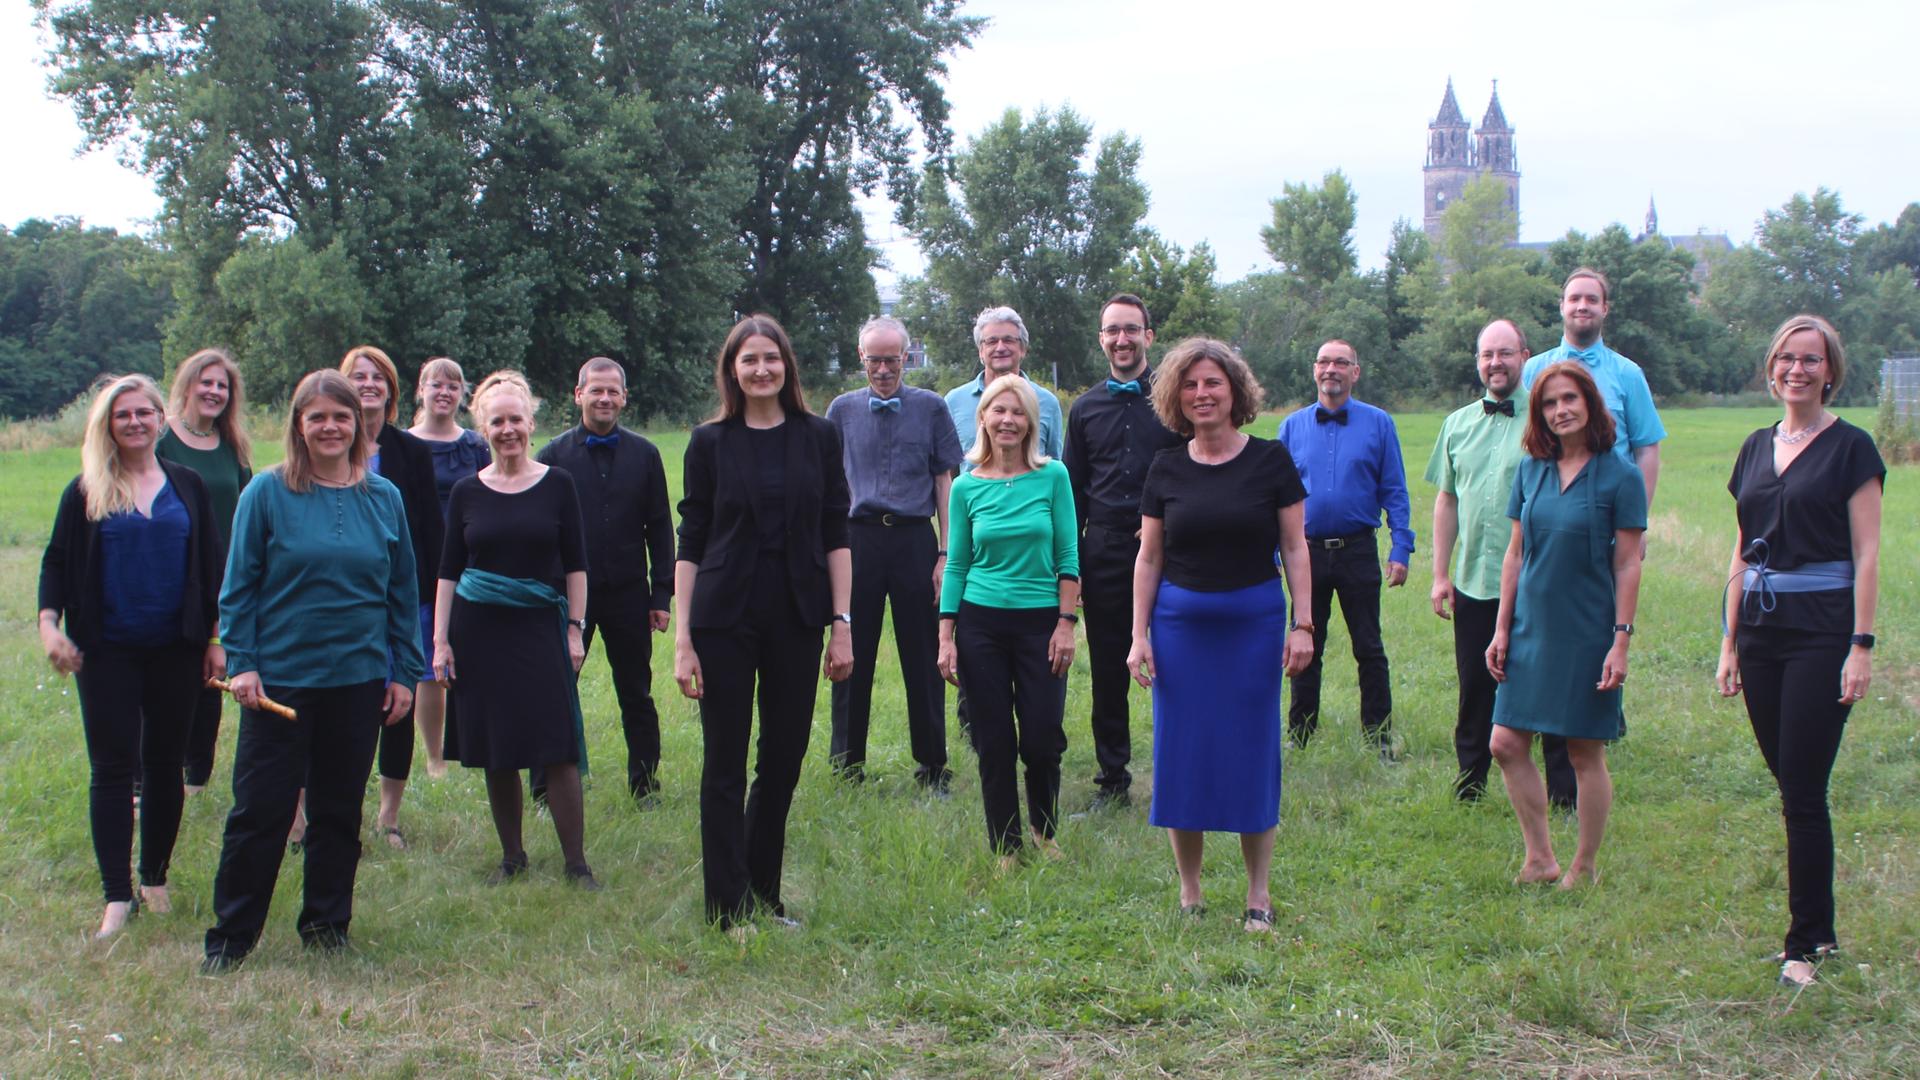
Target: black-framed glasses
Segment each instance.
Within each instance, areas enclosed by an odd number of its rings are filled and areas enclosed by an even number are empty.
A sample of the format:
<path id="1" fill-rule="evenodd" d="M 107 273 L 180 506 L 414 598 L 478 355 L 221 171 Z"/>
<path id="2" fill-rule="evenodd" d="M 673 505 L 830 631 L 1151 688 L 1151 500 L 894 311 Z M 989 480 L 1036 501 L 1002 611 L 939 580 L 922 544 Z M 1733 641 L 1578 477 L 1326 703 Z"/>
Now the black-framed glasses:
<path id="1" fill-rule="evenodd" d="M 1109 337 L 1136 336 L 1144 332 L 1146 328 L 1140 324 L 1105 325 L 1099 331 L 1102 336 Z"/>

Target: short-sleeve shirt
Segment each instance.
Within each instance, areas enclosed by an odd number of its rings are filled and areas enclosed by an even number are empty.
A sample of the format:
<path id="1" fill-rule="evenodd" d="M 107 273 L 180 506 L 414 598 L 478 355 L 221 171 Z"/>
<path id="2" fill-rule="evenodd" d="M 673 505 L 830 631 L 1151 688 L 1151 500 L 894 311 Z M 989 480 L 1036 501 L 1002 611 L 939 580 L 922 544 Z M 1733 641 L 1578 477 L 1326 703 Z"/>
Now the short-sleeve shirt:
<path id="1" fill-rule="evenodd" d="M 1517 391 L 1512 397 L 1514 415 L 1487 411 L 1484 397 L 1445 417 L 1424 477 L 1442 493 L 1456 497 L 1458 525 L 1453 571 L 1456 590 L 1469 598 L 1486 600 L 1498 598 L 1502 563 L 1512 530 L 1505 509 L 1523 453 L 1522 438 L 1528 409 L 1526 391 Z"/>
<path id="2" fill-rule="evenodd" d="M 477 432 L 470 429 L 462 429 L 456 438 L 444 441 L 422 438 L 431 450 L 436 490 L 443 518 L 446 514 L 453 486 L 460 480 L 477 473 L 491 463 L 490 451 L 484 438 Z"/>
<path id="3" fill-rule="evenodd" d="M 1185 445 L 1159 451 L 1148 471 L 1141 498 L 1141 516 L 1163 520 L 1164 578 L 1178 587 L 1201 592 L 1231 591 L 1268 582 L 1277 574 L 1275 555 L 1280 541 L 1278 510 L 1304 500 L 1307 495 L 1289 450 L 1279 442 L 1250 437 L 1242 451 L 1228 462 L 1210 465 L 1194 461 Z"/>
<path id="4" fill-rule="evenodd" d="M 458 480 L 451 495 L 440 578 L 456 581 L 468 566 L 514 578 L 538 580 L 564 595 L 566 574 L 586 571 L 587 561 L 578 497 L 569 473 L 551 465 L 544 475 L 523 491 L 506 493 L 492 489 L 476 476 Z"/>
<path id="5" fill-rule="evenodd" d="M 963 454 L 971 451 L 977 436 L 977 414 L 980 401 L 988 381 L 984 369 L 978 376 L 948 392 L 945 399 Z M 1063 414 L 1057 395 L 1022 372 L 1039 401 L 1038 436 L 1041 452 L 1052 459 L 1061 457 L 1064 445 L 1064 429 Z M 972 462 L 962 458 L 961 472 L 970 472 L 974 466 Z"/>
<path id="6" fill-rule="evenodd" d="M 1633 451 L 1662 442 L 1667 434 L 1656 409 L 1647 379 L 1637 363 L 1607 347 L 1603 341 L 1596 341 L 1595 345 L 1577 358 L 1587 367 L 1616 424 L 1616 436 L 1613 452 L 1624 460 L 1633 462 Z M 1523 368 L 1521 385 L 1531 391 L 1540 371 L 1554 363 L 1576 358 L 1575 351 L 1563 339 L 1561 345 L 1529 358 Z"/>
<path id="7" fill-rule="evenodd" d="M 1811 563 L 1850 561 L 1853 553 L 1848 501 L 1867 482 L 1885 483 L 1886 468 L 1871 435 L 1838 418 L 1802 450 L 1783 474 L 1775 474 L 1773 460 L 1774 424 L 1754 432 L 1742 446 L 1727 486 L 1736 501 L 1744 557 L 1749 564 L 1764 563 L 1772 571 L 1790 571 Z M 1785 626 L 1810 631 L 1850 634 L 1854 626 L 1854 597 L 1850 586 L 1807 592 L 1775 592 L 1773 611 L 1763 611 L 1757 602 L 1741 603 L 1742 625 Z M 1756 541 L 1764 542 L 1764 549 L 1756 550 Z"/>
<path id="8" fill-rule="evenodd" d="M 873 409 L 873 391 L 863 388 L 840 395 L 827 407 L 826 418 L 841 430 L 843 458 L 851 495 L 850 517 L 864 517 L 889 513 L 909 517 L 933 517 L 936 511 L 934 487 L 935 476 L 953 472 L 960 464 L 962 450 L 956 428 L 940 395 L 917 387 L 902 386 L 898 392 L 899 409 Z"/>

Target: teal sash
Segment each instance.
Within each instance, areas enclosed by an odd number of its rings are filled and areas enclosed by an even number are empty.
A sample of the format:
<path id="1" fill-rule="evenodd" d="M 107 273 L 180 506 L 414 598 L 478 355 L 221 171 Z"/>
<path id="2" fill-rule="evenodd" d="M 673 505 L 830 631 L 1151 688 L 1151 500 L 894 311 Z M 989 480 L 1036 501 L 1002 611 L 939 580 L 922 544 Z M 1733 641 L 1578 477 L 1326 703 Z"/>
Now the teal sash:
<path id="1" fill-rule="evenodd" d="M 456 587 L 456 595 L 472 603 L 524 608 L 548 607 L 554 610 L 564 648 L 568 623 L 568 604 L 566 598 L 545 583 L 536 580 L 514 578 L 474 568 L 462 571 Z M 588 760 L 583 719 L 577 691 L 577 680 L 569 679 L 569 696 L 580 774 L 588 774 Z"/>

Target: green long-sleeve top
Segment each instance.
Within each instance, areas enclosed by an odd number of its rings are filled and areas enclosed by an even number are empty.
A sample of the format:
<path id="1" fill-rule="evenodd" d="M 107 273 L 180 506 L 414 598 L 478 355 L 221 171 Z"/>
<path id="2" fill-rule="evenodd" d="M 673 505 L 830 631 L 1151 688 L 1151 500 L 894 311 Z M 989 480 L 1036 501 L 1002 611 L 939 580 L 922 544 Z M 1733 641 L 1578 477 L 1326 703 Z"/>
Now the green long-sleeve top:
<path id="1" fill-rule="evenodd" d="M 962 602 L 1003 609 L 1053 608 L 1059 601 L 1059 580 L 1078 578 L 1077 524 L 1068 471 L 1058 460 L 1047 460 L 1040 468 L 1011 479 L 982 478 L 976 473 L 966 473 L 953 482 L 950 495 L 949 553 L 941 590 L 942 615 L 956 614 Z"/>
<path id="2" fill-rule="evenodd" d="M 278 467 L 258 476 L 240 493 L 220 602 L 223 641 L 231 675 L 256 670 L 266 686 L 309 687 L 347 686 L 389 677 L 409 687 L 424 676 L 425 664 L 420 649 L 416 570 L 402 497 L 392 482 L 370 472 L 363 483 L 342 489 L 313 484 L 304 495 L 289 490 Z"/>

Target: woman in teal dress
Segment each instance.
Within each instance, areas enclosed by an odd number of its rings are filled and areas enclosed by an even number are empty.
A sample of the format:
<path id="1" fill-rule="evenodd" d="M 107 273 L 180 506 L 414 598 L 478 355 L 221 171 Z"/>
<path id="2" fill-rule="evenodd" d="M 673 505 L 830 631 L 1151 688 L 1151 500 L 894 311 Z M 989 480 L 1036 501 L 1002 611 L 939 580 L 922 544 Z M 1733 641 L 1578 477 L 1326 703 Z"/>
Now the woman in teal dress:
<path id="1" fill-rule="evenodd" d="M 1521 827 L 1527 854 L 1516 883 L 1557 882 L 1563 889 L 1598 880 L 1597 854 L 1613 798 L 1604 745 L 1625 733 L 1621 702 L 1641 572 L 1641 537 L 1647 522 L 1645 486 L 1637 468 L 1613 452 L 1615 426 L 1592 378 L 1578 361 L 1546 367 L 1534 386 L 1523 444 L 1528 455 L 1518 470 L 1507 513 L 1515 522 L 1503 565 L 1496 631 L 1487 652 L 1488 669 L 1497 681 L 1492 748 Z M 1574 860 L 1563 874 L 1551 847 L 1544 780 L 1530 759 L 1534 733 L 1565 736 L 1578 782 L 1578 843 Z"/>

